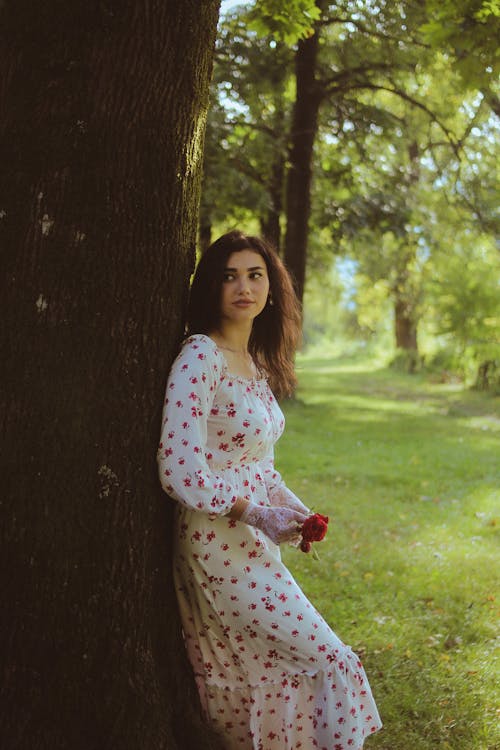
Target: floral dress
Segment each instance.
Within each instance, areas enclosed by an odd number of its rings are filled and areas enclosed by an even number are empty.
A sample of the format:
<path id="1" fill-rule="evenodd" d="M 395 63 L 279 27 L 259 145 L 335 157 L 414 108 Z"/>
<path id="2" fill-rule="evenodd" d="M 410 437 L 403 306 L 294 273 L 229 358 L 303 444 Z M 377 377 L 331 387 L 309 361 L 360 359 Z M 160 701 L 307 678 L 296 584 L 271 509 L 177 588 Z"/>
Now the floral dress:
<path id="1" fill-rule="evenodd" d="M 276 493 L 289 492 L 273 464 L 273 447 L 284 428 L 284 417 L 265 379 L 249 379 L 229 374 L 224 355 L 209 336 L 195 335 L 187 339 L 173 366 L 168 380 L 158 458 L 162 486 L 177 502 L 174 562 L 174 577 L 188 655 L 194 671 L 205 716 L 221 735 L 221 746 L 230 750 L 360 750 L 366 737 L 380 728 L 380 720 L 362 665 L 350 648 L 343 644 L 311 604 L 281 560 L 279 547 L 258 529 L 226 517 L 238 496 L 263 505 L 270 505 Z"/>

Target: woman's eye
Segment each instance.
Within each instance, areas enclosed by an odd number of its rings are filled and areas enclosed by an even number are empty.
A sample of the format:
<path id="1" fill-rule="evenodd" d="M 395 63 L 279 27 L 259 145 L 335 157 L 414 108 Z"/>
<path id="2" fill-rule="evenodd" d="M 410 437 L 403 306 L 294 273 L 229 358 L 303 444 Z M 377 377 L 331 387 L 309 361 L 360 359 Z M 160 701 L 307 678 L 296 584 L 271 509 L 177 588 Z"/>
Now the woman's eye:
<path id="1" fill-rule="evenodd" d="M 254 279 L 256 278 L 260 278 L 262 277 L 262 273 L 260 272 L 253 272 L 250 276 L 250 278 Z"/>
<path id="2" fill-rule="evenodd" d="M 223 281 L 226 282 L 231 281 L 234 279 L 234 275 L 229 273 L 225 273 L 223 277 Z"/>

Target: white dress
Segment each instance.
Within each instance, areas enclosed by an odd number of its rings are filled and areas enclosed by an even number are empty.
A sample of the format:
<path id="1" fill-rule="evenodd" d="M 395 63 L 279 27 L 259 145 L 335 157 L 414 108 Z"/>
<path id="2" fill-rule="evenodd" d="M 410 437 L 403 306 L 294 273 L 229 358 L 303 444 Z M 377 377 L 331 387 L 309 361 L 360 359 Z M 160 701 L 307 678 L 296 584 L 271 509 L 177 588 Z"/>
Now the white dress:
<path id="1" fill-rule="evenodd" d="M 228 750 L 360 750 L 366 737 L 382 725 L 362 665 L 350 648 L 343 644 L 311 604 L 281 560 L 279 548 L 255 527 L 229 519 L 226 515 L 238 496 L 269 506 L 276 491 L 288 492 L 273 464 L 273 446 L 283 431 L 284 417 L 265 379 L 247 379 L 229 374 L 224 356 L 209 336 L 196 335 L 187 339 L 173 366 L 168 381 L 158 459 L 162 484 L 166 492 L 178 501 L 174 557 L 174 577 L 188 655 L 194 671 L 206 718 L 221 735 L 221 745 Z"/>

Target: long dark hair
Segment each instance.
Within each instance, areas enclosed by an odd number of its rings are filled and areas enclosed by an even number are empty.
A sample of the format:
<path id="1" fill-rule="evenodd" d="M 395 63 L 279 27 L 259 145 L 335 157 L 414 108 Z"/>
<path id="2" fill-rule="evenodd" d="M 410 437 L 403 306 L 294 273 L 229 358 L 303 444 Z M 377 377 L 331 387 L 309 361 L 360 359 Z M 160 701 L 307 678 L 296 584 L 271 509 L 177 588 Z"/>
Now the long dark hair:
<path id="1" fill-rule="evenodd" d="M 269 299 L 264 309 L 254 320 L 249 343 L 249 350 L 258 367 L 266 372 L 272 389 L 278 398 L 291 395 L 296 385 L 294 366 L 294 357 L 300 334 L 300 309 L 290 276 L 275 250 L 263 239 L 232 230 L 218 239 L 205 251 L 197 267 L 191 287 L 188 313 L 187 334 L 207 334 L 219 328 L 221 311 L 221 289 L 228 258 L 232 253 L 249 249 L 259 254 L 265 260 L 270 286 Z"/>

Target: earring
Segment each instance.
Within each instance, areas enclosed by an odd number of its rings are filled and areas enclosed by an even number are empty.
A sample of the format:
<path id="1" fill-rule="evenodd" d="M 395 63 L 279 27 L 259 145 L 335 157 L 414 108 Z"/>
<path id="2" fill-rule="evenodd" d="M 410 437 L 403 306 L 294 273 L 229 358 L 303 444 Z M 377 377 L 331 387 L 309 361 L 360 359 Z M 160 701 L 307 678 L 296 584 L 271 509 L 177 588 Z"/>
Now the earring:
<path id="1" fill-rule="evenodd" d="M 268 304 L 271 306 L 275 305 L 274 304 L 273 300 L 272 295 L 273 294 L 269 293 L 268 298 Z"/>

